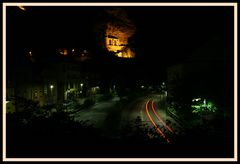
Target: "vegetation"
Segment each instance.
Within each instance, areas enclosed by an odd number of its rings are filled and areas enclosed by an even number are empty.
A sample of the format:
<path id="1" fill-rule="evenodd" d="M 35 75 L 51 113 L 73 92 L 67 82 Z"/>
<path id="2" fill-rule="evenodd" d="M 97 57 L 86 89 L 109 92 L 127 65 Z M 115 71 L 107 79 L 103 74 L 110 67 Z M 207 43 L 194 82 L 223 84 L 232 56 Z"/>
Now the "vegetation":
<path id="1" fill-rule="evenodd" d="M 191 105 L 192 109 L 192 113 L 195 113 L 201 115 L 199 114 L 210 113 L 217 111 L 217 108 L 213 102 L 209 101 L 208 101 L 205 99 L 201 100 L 203 99 L 199 98 L 197 99 L 193 99 L 193 104 Z"/>
<path id="2" fill-rule="evenodd" d="M 109 155 L 109 151 L 117 157 L 120 149 L 123 153 L 120 155 L 128 155 L 137 152 L 138 157 L 144 157 L 147 151 L 154 155 L 159 156 L 160 151 L 162 156 L 173 155 L 178 148 L 184 149 L 186 154 L 199 146 L 206 145 L 205 141 L 210 141 L 209 144 L 213 146 L 207 151 L 217 152 L 219 145 L 225 138 L 222 137 L 225 132 L 218 127 L 229 129 L 220 118 L 218 121 L 208 120 L 204 120 L 204 127 L 200 124 L 195 124 L 193 129 L 188 128 L 185 136 L 178 136 L 167 133 L 167 134 L 172 144 L 168 144 L 165 139 L 158 134 L 155 128 L 150 127 L 148 123 L 143 123 L 139 117 L 127 123 L 124 127 L 118 128 L 119 124 L 117 124 L 121 118 L 121 109 L 128 104 L 128 101 L 120 101 L 115 105 L 120 107 L 110 111 L 106 119 L 105 130 L 94 128 L 94 124 L 89 124 L 89 121 L 75 121 L 73 115 L 69 115 L 69 112 L 65 111 L 66 107 L 62 105 L 48 105 L 41 107 L 35 102 L 26 101 L 29 103 L 24 105 L 26 110 L 22 110 L 12 114 L 7 114 L 7 129 L 8 145 L 10 145 L 7 150 L 11 156 L 19 156 L 24 157 L 24 155 L 30 156 L 45 157 L 49 156 L 64 157 L 68 156 L 73 157 L 92 157 L 101 154 Z M 84 104 L 93 105 L 92 99 L 87 99 Z M 213 136 L 222 131 L 222 133 L 216 140 Z M 212 132 L 208 129 L 214 130 L 216 127 L 216 133 Z M 185 147 L 189 142 L 192 147 Z M 109 134 L 105 134 L 107 130 Z M 22 98 L 23 102 L 27 103 Z M 203 128 L 207 126 L 209 128 Z M 215 148 L 217 150 L 211 150 Z"/>

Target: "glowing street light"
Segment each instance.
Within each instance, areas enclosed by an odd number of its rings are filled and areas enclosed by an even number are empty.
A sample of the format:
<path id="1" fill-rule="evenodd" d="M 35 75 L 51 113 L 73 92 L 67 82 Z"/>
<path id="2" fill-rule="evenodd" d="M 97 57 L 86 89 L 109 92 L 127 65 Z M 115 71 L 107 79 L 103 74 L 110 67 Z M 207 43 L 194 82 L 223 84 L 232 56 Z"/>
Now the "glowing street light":
<path id="1" fill-rule="evenodd" d="M 51 93 L 52 96 L 52 89 L 55 87 L 52 85 L 50 85 Z"/>
<path id="2" fill-rule="evenodd" d="M 80 93 L 82 93 L 83 87 L 83 83 L 81 83 L 80 86 L 81 86 L 81 90 Z"/>

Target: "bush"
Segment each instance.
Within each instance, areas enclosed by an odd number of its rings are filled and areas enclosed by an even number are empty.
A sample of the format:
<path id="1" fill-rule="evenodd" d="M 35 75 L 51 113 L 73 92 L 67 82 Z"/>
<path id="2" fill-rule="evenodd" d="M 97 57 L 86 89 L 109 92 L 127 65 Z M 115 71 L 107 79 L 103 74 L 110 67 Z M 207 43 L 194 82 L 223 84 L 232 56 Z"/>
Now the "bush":
<path id="1" fill-rule="evenodd" d="M 211 113 L 213 113 L 217 111 L 217 107 L 216 106 L 213 102 L 209 101 L 205 101 L 207 100 L 205 98 L 204 101 L 201 101 L 195 102 L 191 105 L 192 109 L 192 113 L 195 113 L 199 115 L 206 113 L 206 114 Z"/>
<path id="2" fill-rule="evenodd" d="M 64 109 L 63 110 L 67 112 L 71 112 L 70 113 L 75 111 L 79 111 L 81 109 L 81 105 L 75 100 L 71 100 L 71 101 L 64 102 L 63 107 Z"/>

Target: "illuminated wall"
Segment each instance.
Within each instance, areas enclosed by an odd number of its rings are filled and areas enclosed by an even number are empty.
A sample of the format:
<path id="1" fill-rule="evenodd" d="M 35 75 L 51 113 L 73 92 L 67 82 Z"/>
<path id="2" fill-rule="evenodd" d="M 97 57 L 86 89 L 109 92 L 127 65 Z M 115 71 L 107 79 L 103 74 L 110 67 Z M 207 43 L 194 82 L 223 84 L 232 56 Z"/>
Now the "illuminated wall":
<path id="1" fill-rule="evenodd" d="M 106 48 L 109 50 L 107 51 L 116 52 L 123 51 L 121 50 L 125 47 L 121 44 L 120 43 L 120 42 L 118 38 L 117 37 L 107 36 L 106 39 L 105 44 L 106 42 Z"/>
<path id="2" fill-rule="evenodd" d="M 128 46 L 127 48 L 128 41 L 127 43 L 127 39 L 124 39 L 111 36 L 107 35 L 105 39 L 105 43 L 106 47 L 109 52 L 115 52 L 115 56 L 123 58 L 134 58 L 135 56 L 135 52 L 133 52 Z"/>
<path id="3" fill-rule="evenodd" d="M 132 21 L 128 19 L 126 13 L 125 14 L 124 10 L 118 9 L 116 10 L 114 10 L 108 11 L 108 15 L 109 13 L 112 17 L 112 20 L 106 23 L 105 36 L 105 45 L 108 51 L 110 52 L 114 52 L 115 54 L 115 56 L 122 58 L 134 58 L 135 56 L 135 52 L 130 49 L 129 45 L 128 40 L 135 32 L 135 26 L 132 22 Z"/>
<path id="4" fill-rule="evenodd" d="M 135 52 L 130 49 L 131 48 L 126 48 L 126 49 L 122 51 L 115 54 L 117 57 L 126 58 L 134 58 L 135 56 Z"/>

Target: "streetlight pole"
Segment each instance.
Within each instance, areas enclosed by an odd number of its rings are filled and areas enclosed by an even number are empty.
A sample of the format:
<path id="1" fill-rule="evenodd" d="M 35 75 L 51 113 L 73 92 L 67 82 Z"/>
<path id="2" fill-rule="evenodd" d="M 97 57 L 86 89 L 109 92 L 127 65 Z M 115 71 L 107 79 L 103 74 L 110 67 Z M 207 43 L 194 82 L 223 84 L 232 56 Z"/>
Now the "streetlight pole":
<path id="1" fill-rule="evenodd" d="M 83 87 L 83 83 L 80 84 L 81 88 L 81 92 L 82 94 Z"/>
<path id="2" fill-rule="evenodd" d="M 52 91 L 54 87 L 55 86 L 51 85 L 50 84 L 51 96 L 52 101 L 53 101 L 52 92 Z"/>

